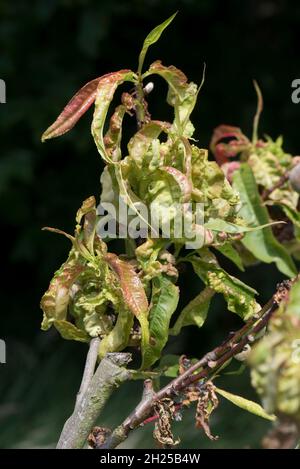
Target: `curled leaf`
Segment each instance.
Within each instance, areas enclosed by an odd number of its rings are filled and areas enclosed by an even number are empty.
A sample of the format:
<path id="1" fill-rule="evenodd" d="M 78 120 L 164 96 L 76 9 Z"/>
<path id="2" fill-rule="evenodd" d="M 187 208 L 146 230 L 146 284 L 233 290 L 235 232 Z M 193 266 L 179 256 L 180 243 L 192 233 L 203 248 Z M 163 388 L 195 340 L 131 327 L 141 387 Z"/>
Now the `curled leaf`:
<path id="1" fill-rule="evenodd" d="M 210 148 L 220 166 L 228 162 L 228 159 L 234 157 L 239 153 L 248 147 L 250 143 L 248 139 L 242 132 L 240 128 L 226 125 L 220 125 L 214 130 L 212 138 L 210 144 Z M 225 139 L 231 139 L 228 143 L 224 143 L 221 141 Z"/>
<path id="2" fill-rule="evenodd" d="M 62 337 L 63 338 L 67 340 L 73 340 L 81 342 L 89 342 L 90 340 L 90 336 L 84 331 L 78 328 L 73 324 L 67 321 L 63 320 L 55 320 L 53 323 L 55 327 Z"/>
<path id="3" fill-rule="evenodd" d="M 97 88 L 100 81 L 103 77 L 99 77 L 89 82 L 80 89 L 69 102 L 53 124 L 43 133 L 42 138 L 42 142 L 49 139 L 62 135 L 72 129 L 80 118 L 88 109 L 93 103 L 95 101 Z"/>
<path id="4" fill-rule="evenodd" d="M 113 162 L 106 148 L 104 140 L 103 131 L 107 113 L 117 87 L 125 81 L 133 82 L 136 80 L 136 76 L 131 70 L 120 70 L 120 71 L 108 74 L 100 79 L 96 92 L 95 108 L 93 118 L 91 129 L 92 130 L 92 134 L 98 150 L 102 158 L 109 163 L 113 163 Z"/>
<path id="5" fill-rule="evenodd" d="M 63 264 L 59 270 L 55 274 L 46 293 L 42 297 L 40 306 L 44 313 L 44 317 L 42 325 L 42 329 L 47 330 L 55 320 L 65 320 L 67 316 L 67 311 L 70 299 L 70 293 L 72 285 L 78 277 L 84 270 L 85 266 L 75 261 L 71 257 L 67 262 Z"/>

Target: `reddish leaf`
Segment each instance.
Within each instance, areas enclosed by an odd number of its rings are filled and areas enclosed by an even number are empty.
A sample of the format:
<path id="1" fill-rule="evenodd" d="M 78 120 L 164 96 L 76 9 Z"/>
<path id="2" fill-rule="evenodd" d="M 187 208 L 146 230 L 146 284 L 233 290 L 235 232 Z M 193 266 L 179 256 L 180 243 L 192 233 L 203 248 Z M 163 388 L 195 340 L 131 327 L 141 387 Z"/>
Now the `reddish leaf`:
<path id="1" fill-rule="evenodd" d="M 139 277 L 131 264 L 121 259 L 116 255 L 112 253 L 107 253 L 105 259 L 117 275 L 119 279 L 123 297 L 126 304 L 133 314 L 137 317 L 144 315 L 147 315 L 148 307 L 148 301 L 141 281 Z"/>
<path id="2" fill-rule="evenodd" d="M 46 130 L 42 136 L 42 141 L 56 137 L 61 135 L 71 130 L 80 118 L 88 109 L 92 105 L 95 100 L 97 87 L 100 81 L 103 77 L 99 77 L 84 85 L 73 97 L 68 103 L 64 109 L 53 124 Z"/>
<path id="3" fill-rule="evenodd" d="M 245 149 L 246 149 L 250 142 L 246 136 L 242 132 L 240 128 L 231 126 L 223 125 L 219 125 L 214 131 L 210 144 L 210 148 L 214 155 L 219 165 L 221 165 L 228 162 L 228 159 L 234 157 L 239 153 Z M 222 143 L 221 140 L 227 139 L 232 138 L 228 143 Z"/>

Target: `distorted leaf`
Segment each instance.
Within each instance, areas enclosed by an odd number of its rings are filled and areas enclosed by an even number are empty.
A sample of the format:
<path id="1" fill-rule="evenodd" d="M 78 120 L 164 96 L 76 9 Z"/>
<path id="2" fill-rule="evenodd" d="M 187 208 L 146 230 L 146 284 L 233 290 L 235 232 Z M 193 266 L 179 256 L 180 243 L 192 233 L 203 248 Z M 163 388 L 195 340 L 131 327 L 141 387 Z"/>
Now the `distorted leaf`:
<path id="1" fill-rule="evenodd" d="M 256 291 L 238 279 L 230 275 L 223 269 L 219 266 L 212 254 L 211 253 L 207 259 L 202 259 L 198 256 L 189 257 L 185 258 L 191 262 L 196 273 L 209 288 L 213 289 L 216 293 L 220 293 L 223 295 L 229 310 L 239 315 L 245 320 L 254 314 L 260 308 L 254 298 Z"/>
<path id="2" fill-rule="evenodd" d="M 88 109 L 92 105 L 95 100 L 96 96 L 96 92 L 99 82 L 105 77 L 99 77 L 89 82 L 81 88 L 69 102 L 53 124 L 43 133 L 42 138 L 42 142 L 46 141 L 45 140 L 57 137 L 71 130 L 80 118 Z"/>
<path id="3" fill-rule="evenodd" d="M 70 290 L 73 284 L 78 277 L 84 270 L 85 266 L 75 261 L 72 254 L 71 254 L 68 260 L 62 265 L 58 271 L 56 271 L 47 291 L 42 297 L 40 305 L 44 315 L 42 326 L 42 330 L 47 330 L 52 324 L 54 320 L 65 320 L 67 316 L 67 311 L 70 299 Z"/>
<path id="4" fill-rule="evenodd" d="M 136 80 L 136 76 L 131 70 L 122 70 L 117 72 L 108 74 L 100 79 L 96 92 L 95 108 L 93 118 L 91 129 L 92 130 L 92 134 L 98 150 L 101 156 L 106 162 L 113 163 L 108 151 L 106 149 L 103 133 L 104 125 L 109 107 L 117 87 L 125 81 L 133 82 Z"/>
<path id="5" fill-rule="evenodd" d="M 90 337 L 87 333 L 82 330 L 78 328 L 73 324 L 67 321 L 63 320 L 55 320 L 53 323 L 55 327 L 62 337 L 63 338 L 67 340 L 73 340 L 81 342 L 88 342 L 90 341 Z"/>

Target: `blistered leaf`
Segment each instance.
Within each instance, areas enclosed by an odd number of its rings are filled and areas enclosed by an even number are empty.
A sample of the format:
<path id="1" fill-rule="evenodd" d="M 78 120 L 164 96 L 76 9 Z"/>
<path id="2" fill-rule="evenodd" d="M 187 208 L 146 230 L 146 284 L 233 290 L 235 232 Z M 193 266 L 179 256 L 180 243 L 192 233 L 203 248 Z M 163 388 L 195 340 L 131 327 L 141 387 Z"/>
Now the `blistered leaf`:
<path id="1" fill-rule="evenodd" d="M 95 100 L 96 96 L 96 92 L 99 82 L 105 77 L 100 77 L 91 81 L 82 87 L 69 102 L 53 124 L 46 130 L 42 136 L 42 141 L 56 137 L 61 135 L 67 132 L 74 127 L 74 126 L 80 118 L 88 109 L 92 105 Z"/>
<path id="2" fill-rule="evenodd" d="M 123 105 L 119 105 L 115 110 L 110 120 L 110 125 L 108 130 L 104 138 L 104 143 L 108 157 L 115 162 L 120 160 L 122 155 L 121 154 L 121 147 L 120 149 L 122 134 L 122 129 L 123 119 L 126 113 L 126 107 Z"/>
<path id="3" fill-rule="evenodd" d="M 120 259 L 117 255 L 112 253 L 108 253 L 105 257 L 105 259 L 117 275 L 119 279 L 123 297 L 126 304 L 130 310 L 137 318 L 141 315 L 147 315 L 148 311 L 148 301 L 140 278 L 130 263 Z"/>
<path id="4" fill-rule="evenodd" d="M 228 159 L 234 157 L 239 153 L 244 150 L 248 148 L 250 143 L 248 139 L 242 132 L 240 128 L 226 125 L 219 125 L 214 131 L 210 144 L 210 148 L 220 166 L 228 162 Z M 225 139 L 233 139 L 226 143 L 221 142 Z"/>
<path id="5" fill-rule="evenodd" d="M 99 349 L 99 357 L 102 358 L 109 352 L 116 352 L 124 349 L 128 344 L 131 329 L 133 325 L 133 317 L 132 313 L 129 309 L 125 308 L 121 308 L 118 313 L 117 321 L 114 327 L 110 333 L 103 338 L 100 344 Z"/>
<path id="6" fill-rule="evenodd" d="M 175 115 L 175 126 L 174 131 L 178 133 L 182 136 L 191 137 L 193 130 L 189 124 L 189 117 L 192 112 L 196 102 L 198 90 L 197 85 L 193 83 L 188 83 L 187 78 L 182 71 L 173 66 L 165 67 L 167 66 L 162 65 L 161 61 L 157 61 L 150 65 L 149 71 L 142 76 L 146 77 L 152 74 L 156 74 L 165 79 L 169 87 L 167 99 L 168 104 L 174 107 Z"/>
<path id="7" fill-rule="evenodd" d="M 118 258 L 118 256 L 109 252 L 105 257 L 105 259 L 109 264 L 118 277 L 122 294 L 125 304 L 131 312 L 138 320 L 141 326 L 142 340 L 142 348 L 149 343 L 148 306 L 148 300 L 141 280 L 131 264 Z"/>
<path id="8" fill-rule="evenodd" d="M 42 297 L 40 305 L 44 313 L 44 317 L 42 325 L 42 329 L 47 330 L 52 324 L 54 320 L 65 320 L 67 316 L 67 311 L 70 298 L 70 290 L 73 284 L 78 277 L 84 270 L 85 266 L 75 261 L 71 258 L 69 258 L 54 275 L 54 276 L 50 283 L 48 290 Z"/>
<path id="9" fill-rule="evenodd" d="M 207 287 L 192 300 L 188 304 L 181 312 L 174 326 L 170 331 L 170 335 L 178 335 L 183 327 L 191 325 L 195 325 L 198 327 L 202 327 L 206 319 L 211 299 L 215 292 L 212 288 Z"/>
<path id="10" fill-rule="evenodd" d="M 287 276 L 292 277 L 296 275 L 296 269 L 292 259 L 286 250 L 275 238 L 270 227 L 267 227 L 260 230 L 251 232 L 246 234 L 242 241 L 245 247 L 251 252 L 260 260 L 267 263 L 275 262 L 279 270 Z M 234 174 L 233 179 L 235 189 L 239 192 L 242 203 L 242 207 L 239 214 L 244 218 L 249 225 L 264 225 L 269 223 L 269 217 L 267 209 L 262 205 L 256 182 L 251 169 L 247 164 L 243 164 Z"/>
<path id="11" fill-rule="evenodd" d="M 170 17 L 162 23 L 154 28 L 147 36 L 144 41 L 142 49 L 139 56 L 138 73 L 142 72 L 143 65 L 146 54 L 149 47 L 158 41 L 162 33 L 174 19 L 177 13 L 177 12 Z"/>
<path id="12" fill-rule="evenodd" d="M 166 277 L 160 276 L 153 279 L 152 288 L 151 308 L 149 314 L 149 342 L 142 349 L 142 369 L 147 369 L 160 358 L 161 353 L 168 339 L 169 327 L 170 320 L 177 306 L 179 298 L 179 289 Z"/>
<path id="13" fill-rule="evenodd" d="M 106 149 L 104 140 L 103 131 L 107 113 L 117 87 L 125 81 L 133 82 L 136 80 L 136 76 L 131 70 L 123 70 L 106 75 L 100 79 L 97 89 L 96 94 L 95 107 L 91 129 L 93 137 L 101 157 L 107 162 L 113 163 L 113 162 Z"/>
<path id="14" fill-rule="evenodd" d="M 272 421 L 276 420 L 276 416 L 268 414 L 258 403 L 252 401 L 239 396 L 233 394 L 218 388 L 215 388 L 216 392 L 226 399 L 233 403 L 235 405 L 251 413 L 268 420 Z"/>
<path id="15" fill-rule="evenodd" d="M 90 338 L 88 334 L 82 330 L 78 328 L 73 324 L 67 321 L 63 320 L 55 320 L 53 323 L 55 327 L 63 338 L 67 340 L 73 340 L 81 342 L 89 342 Z"/>
<path id="16" fill-rule="evenodd" d="M 194 256 L 185 258 L 191 262 L 196 273 L 209 288 L 213 289 L 216 293 L 220 293 L 223 295 L 229 310 L 236 313 L 244 319 L 247 319 L 260 309 L 254 298 L 256 291 L 236 278 L 230 275 L 220 267 L 212 254 L 208 254 L 204 259 Z"/>
<path id="17" fill-rule="evenodd" d="M 170 126 L 170 124 L 166 122 L 158 121 L 151 121 L 146 124 L 137 132 L 134 135 L 131 139 L 128 144 L 128 148 L 129 154 L 134 160 L 140 168 L 142 166 L 143 160 L 146 154 L 151 147 L 153 140 L 157 139 L 162 131 L 167 132 Z"/>

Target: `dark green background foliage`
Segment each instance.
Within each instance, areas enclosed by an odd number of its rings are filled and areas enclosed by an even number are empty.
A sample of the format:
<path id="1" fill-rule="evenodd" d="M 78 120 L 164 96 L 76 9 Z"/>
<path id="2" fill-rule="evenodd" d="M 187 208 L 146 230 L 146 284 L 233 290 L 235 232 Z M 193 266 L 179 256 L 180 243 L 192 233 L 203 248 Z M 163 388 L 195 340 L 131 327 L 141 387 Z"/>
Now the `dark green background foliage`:
<path id="1" fill-rule="evenodd" d="M 40 143 L 41 133 L 51 124 L 68 100 L 81 85 L 97 76 L 123 68 L 136 68 L 138 53 L 146 33 L 176 10 L 181 10 L 175 21 L 149 53 L 147 63 L 159 58 L 167 65 L 173 64 L 184 70 L 190 79 L 200 84 L 204 61 L 207 65 L 206 81 L 192 117 L 201 146 L 207 147 L 213 128 L 222 123 L 237 125 L 250 135 L 256 99 L 251 80 L 256 77 L 263 92 L 265 104 L 260 130 L 275 137 L 282 132 L 285 139 L 285 149 L 295 154 L 299 153 L 299 126 L 300 106 L 291 103 L 291 80 L 300 78 L 299 35 L 300 9 L 291 2 L 270 0 L 255 1 L 177 0 L 19 0 L 15 2 L 2 0 L 0 6 L 0 77 L 7 83 L 7 103 L 0 106 L 1 157 L 0 164 L 0 216 L 3 223 L 1 261 L 1 337 L 7 341 L 7 365 L 0 365 L 0 403 L 1 447 L 53 446 L 64 420 L 71 411 L 83 367 L 86 345 L 63 341 L 53 329 L 46 333 L 40 331 L 41 314 L 39 300 L 53 273 L 64 260 L 69 249 L 68 240 L 40 230 L 46 225 L 72 231 L 76 211 L 86 197 L 99 194 L 99 178 L 102 164 L 90 135 L 91 110 L 69 135 L 45 144 Z M 222 405 L 212 419 L 212 431 L 220 436 L 219 442 L 212 443 L 193 427 L 192 411 L 188 411 L 174 432 L 182 436 L 182 447 L 258 447 L 261 437 L 268 427 L 267 423 L 222 401 Z M 179 338 L 173 338 L 168 348 L 169 352 L 199 356 L 222 340 L 228 331 L 239 326 L 239 320 L 225 310 L 223 302 L 216 300 L 204 329 L 187 328 Z M 140 382 L 121 388 L 111 401 L 102 422 L 111 425 L 121 420 L 125 411 L 138 402 Z M 253 266 L 241 278 L 259 291 L 261 303 L 267 299 L 280 277 L 272 266 Z M 150 110 L 154 118 L 167 119 L 169 111 L 164 103 L 166 88 L 158 79 L 150 101 Z M 222 387 L 250 398 L 257 398 L 249 388 L 249 377 L 245 375 L 222 379 Z M 199 281 L 187 269 L 181 282 L 182 306 L 201 289 Z M 150 425 L 133 434 L 126 444 L 130 447 L 150 447 L 152 429 Z M 228 271 L 239 276 L 233 265 L 224 263 Z M 129 386 L 135 390 L 128 393 Z"/>

